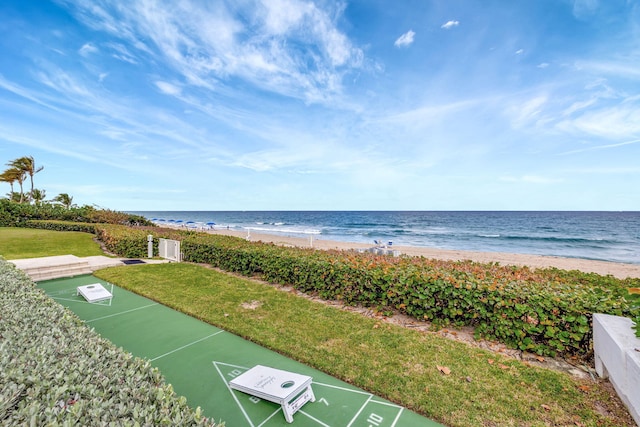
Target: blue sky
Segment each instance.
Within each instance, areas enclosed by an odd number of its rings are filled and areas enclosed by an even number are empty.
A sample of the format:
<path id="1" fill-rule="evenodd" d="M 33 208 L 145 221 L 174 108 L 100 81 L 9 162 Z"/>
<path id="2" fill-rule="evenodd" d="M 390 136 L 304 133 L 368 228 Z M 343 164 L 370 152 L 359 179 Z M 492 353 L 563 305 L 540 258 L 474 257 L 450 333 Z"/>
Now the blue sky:
<path id="1" fill-rule="evenodd" d="M 35 184 L 51 197 L 64 192 L 74 197 L 74 203 L 126 210 L 640 210 L 640 3 L 634 0 L 359 0 L 355 1 L 239 0 L 234 1 L 94 0 L 4 0 L 0 5 L 0 156 L 2 163 L 29 154 L 45 169 L 35 177 Z"/>

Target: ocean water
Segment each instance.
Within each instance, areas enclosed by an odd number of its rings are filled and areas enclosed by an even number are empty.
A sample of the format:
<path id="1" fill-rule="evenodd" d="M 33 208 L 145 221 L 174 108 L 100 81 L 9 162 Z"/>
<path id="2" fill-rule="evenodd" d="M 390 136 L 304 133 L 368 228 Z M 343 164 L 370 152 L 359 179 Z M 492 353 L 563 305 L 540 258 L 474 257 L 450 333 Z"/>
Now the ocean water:
<path id="1" fill-rule="evenodd" d="M 137 211 L 132 213 L 137 214 L 160 223 L 172 221 L 190 227 L 204 226 L 208 223 L 215 223 L 214 227 L 300 237 L 314 236 L 320 239 L 374 244 L 374 239 L 397 245 L 491 252 L 501 252 L 557 256 L 640 264 L 640 212 L 589 212 L 461 211 L 206 211 Z"/>

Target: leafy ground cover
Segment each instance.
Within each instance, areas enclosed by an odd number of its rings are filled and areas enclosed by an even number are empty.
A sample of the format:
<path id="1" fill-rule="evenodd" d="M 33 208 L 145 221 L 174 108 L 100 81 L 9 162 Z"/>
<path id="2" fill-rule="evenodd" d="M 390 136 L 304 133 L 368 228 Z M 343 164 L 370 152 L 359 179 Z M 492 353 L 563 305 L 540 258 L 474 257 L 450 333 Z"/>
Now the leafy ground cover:
<path id="1" fill-rule="evenodd" d="M 578 380 L 559 372 L 533 367 L 519 361 L 429 334 L 406 329 L 302 298 L 295 292 L 283 292 L 270 285 L 233 276 L 194 264 L 164 264 L 114 268 L 98 271 L 99 277 L 206 321 L 391 400 L 450 426 L 632 426 L 633 422 L 626 411 L 602 382 Z"/>
<path id="2" fill-rule="evenodd" d="M 147 361 L 133 357 L 101 337 L 78 319 L 74 314 L 45 295 L 24 273 L 0 257 L 0 426 L 147 425 L 216 426 L 214 422 L 203 417 L 198 409 L 189 408 L 184 397 L 177 396 L 170 385 L 164 383 L 161 373 Z"/>
<path id="3" fill-rule="evenodd" d="M 0 227 L 0 254 L 6 259 L 33 258 L 37 257 L 72 254 L 81 257 L 87 256 L 104 255 L 99 244 L 94 241 L 94 235 L 88 233 L 76 232 L 65 232 L 35 229 L 7 227 Z"/>

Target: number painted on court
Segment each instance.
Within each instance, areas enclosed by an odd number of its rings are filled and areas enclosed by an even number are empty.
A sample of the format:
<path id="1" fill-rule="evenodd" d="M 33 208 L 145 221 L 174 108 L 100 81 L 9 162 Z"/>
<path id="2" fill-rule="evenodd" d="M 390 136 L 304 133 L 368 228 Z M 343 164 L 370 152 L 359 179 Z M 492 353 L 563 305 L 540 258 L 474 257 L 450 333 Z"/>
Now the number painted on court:
<path id="1" fill-rule="evenodd" d="M 319 403 L 323 403 L 327 406 L 329 406 L 329 402 L 324 398 L 320 398 L 319 401 Z"/>
<path id="2" fill-rule="evenodd" d="M 242 374 L 243 373 L 242 371 L 238 369 L 234 369 L 234 370 L 228 373 L 227 375 L 232 378 L 234 378 Z"/>
<path id="3" fill-rule="evenodd" d="M 369 427 L 379 427 L 383 421 L 385 419 L 382 417 L 374 413 L 371 413 L 367 419 L 368 424 L 369 422 Z"/>

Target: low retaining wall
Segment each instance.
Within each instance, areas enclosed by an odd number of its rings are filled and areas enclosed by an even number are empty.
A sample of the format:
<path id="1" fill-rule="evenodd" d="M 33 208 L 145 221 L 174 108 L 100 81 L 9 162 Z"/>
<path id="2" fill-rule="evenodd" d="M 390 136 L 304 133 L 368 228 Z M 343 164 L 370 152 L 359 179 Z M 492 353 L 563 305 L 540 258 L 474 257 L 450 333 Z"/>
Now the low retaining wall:
<path id="1" fill-rule="evenodd" d="M 603 314 L 593 314 L 593 330 L 595 365 L 598 375 L 604 378 L 609 378 L 616 391 L 628 408 L 636 423 L 640 426 L 640 338 L 636 337 L 632 328 L 633 322 L 628 318 Z"/>

